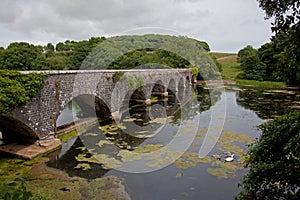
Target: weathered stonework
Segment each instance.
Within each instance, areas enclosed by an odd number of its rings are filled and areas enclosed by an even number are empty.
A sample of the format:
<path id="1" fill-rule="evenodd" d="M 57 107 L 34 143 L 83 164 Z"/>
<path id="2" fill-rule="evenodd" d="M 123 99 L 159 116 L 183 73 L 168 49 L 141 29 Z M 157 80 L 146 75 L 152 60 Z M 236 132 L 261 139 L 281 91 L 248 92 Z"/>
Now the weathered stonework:
<path id="1" fill-rule="evenodd" d="M 51 71 L 39 71 L 40 73 L 44 72 L 50 75 L 45 81 L 44 87 L 40 90 L 39 94 L 28 103 L 15 109 L 7 115 L 0 118 L 0 126 L 3 133 L 4 137 L 9 138 L 19 137 L 30 138 L 34 140 L 42 140 L 53 139 L 56 131 L 56 119 L 68 103 L 73 100 L 89 114 L 96 116 L 96 112 L 105 117 L 112 116 L 117 118 L 120 107 L 124 101 L 124 99 L 129 98 L 142 101 L 149 103 L 151 93 L 156 94 L 166 95 L 171 92 L 179 96 L 180 101 L 184 101 L 190 97 L 189 93 L 183 91 L 192 79 L 191 69 L 146 69 L 142 70 L 105 70 Z M 142 80 L 144 85 L 139 88 L 130 88 L 129 84 L 129 79 L 134 80 Z M 113 74 L 120 71 L 124 73 L 124 77 L 114 83 L 112 78 Z M 13 132 L 18 133 L 14 135 L 9 135 Z M 141 86 L 137 82 L 135 87 Z M 23 72 L 24 73 L 33 73 L 28 71 Z"/>

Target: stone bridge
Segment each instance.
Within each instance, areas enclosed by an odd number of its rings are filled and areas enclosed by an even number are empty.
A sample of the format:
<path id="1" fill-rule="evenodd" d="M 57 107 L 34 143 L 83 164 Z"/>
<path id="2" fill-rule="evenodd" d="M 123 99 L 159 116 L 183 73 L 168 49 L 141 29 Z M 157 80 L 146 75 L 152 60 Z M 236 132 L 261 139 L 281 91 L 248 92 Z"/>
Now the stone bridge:
<path id="1" fill-rule="evenodd" d="M 17 108 L 5 116 L 0 117 L 0 129 L 4 139 L 15 141 L 21 139 L 31 140 L 33 141 L 54 139 L 56 132 L 56 120 L 60 114 L 69 102 L 74 101 L 81 107 L 83 114 L 87 117 L 96 117 L 94 116 L 117 118 L 121 107 L 128 106 L 129 101 L 135 101 L 147 104 L 151 104 L 151 95 L 156 95 L 167 96 L 171 94 L 176 97 L 179 103 L 187 102 L 191 98 L 191 93 L 187 89 L 193 78 L 191 69 L 140 69 L 138 70 L 103 70 L 49 71 L 33 71 L 39 73 L 46 73 L 49 75 L 45 80 L 44 85 L 36 97 L 32 98 L 26 105 Z M 24 71 L 21 73 L 32 73 L 32 71 Z"/>

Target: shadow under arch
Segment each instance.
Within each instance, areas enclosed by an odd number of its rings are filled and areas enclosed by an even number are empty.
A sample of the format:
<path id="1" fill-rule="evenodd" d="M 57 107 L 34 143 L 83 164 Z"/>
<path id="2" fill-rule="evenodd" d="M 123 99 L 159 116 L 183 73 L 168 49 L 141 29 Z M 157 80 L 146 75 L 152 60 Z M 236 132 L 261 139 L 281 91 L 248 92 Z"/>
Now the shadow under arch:
<path id="1" fill-rule="evenodd" d="M 191 82 L 190 76 L 186 76 L 186 85 L 190 84 Z"/>
<path id="2" fill-rule="evenodd" d="M 184 82 L 183 77 L 181 77 L 178 83 L 178 97 L 180 101 L 182 101 L 184 93 L 185 87 L 185 80 Z"/>
<path id="3" fill-rule="evenodd" d="M 158 80 L 154 85 L 151 92 L 151 95 L 159 98 L 164 97 L 166 90 L 165 86 L 161 80 Z"/>
<path id="4" fill-rule="evenodd" d="M 70 123 L 86 118 L 90 118 L 107 119 L 111 119 L 111 112 L 109 108 L 105 102 L 99 97 L 94 95 L 88 94 L 81 94 L 69 100 L 64 107 L 62 107 L 57 117 L 57 121 L 56 125 L 64 125 L 63 121 L 64 121 L 63 117 L 67 117 L 70 119 L 66 120 L 65 119 L 66 123 Z M 72 111 L 72 116 L 64 116 L 63 114 L 66 109 L 68 109 Z M 77 110 L 74 114 L 72 110 Z M 75 113 L 76 116 L 74 116 Z M 59 124 L 57 123 L 60 122 Z"/>
<path id="5" fill-rule="evenodd" d="M 33 143 L 37 140 L 39 139 L 39 138 L 35 132 L 28 126 L 24 123 L 17 119 L 11 117 L 5 116 L 0 116 L 0 131 L 1 131 L 4 143 Z"/>

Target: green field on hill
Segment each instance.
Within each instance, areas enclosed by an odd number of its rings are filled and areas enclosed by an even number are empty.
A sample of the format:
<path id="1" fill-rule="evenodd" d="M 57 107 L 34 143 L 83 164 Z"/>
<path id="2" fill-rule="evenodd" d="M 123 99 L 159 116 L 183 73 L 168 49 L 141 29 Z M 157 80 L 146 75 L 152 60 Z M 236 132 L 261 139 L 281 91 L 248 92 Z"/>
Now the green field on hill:
<path id="1" fill-rule="evenodd" d="M 229 80 L 236 81 L 236 84 L 240 85 L 253 86 L 263 88 L 285 88 L 286 84 L 282 82 L 262 81 L 238 79 L 238 75 L 242 73 L 243 72 L 241 68 L 239 63 L 237 61 L 237 54 L 231 53 L 225 53 L 213 52 L 209 54 L 216 59 L 222 66 L 222 70 L 221 72 L 223 81 L 224 80 Z"/>
<path id="2" fill-rule="evenodd" d="M 210 53 L 210 55 L 216 58 L 218 62 L 222 65 L 222 72 L 221 72 L 223 80 L 234 80 L 237 78 L 238 74 L 243 73 L 238 62 L 237 64 L 237 54 L 231 53 L 220 53 L 212 52 L 214 53 Z"/>

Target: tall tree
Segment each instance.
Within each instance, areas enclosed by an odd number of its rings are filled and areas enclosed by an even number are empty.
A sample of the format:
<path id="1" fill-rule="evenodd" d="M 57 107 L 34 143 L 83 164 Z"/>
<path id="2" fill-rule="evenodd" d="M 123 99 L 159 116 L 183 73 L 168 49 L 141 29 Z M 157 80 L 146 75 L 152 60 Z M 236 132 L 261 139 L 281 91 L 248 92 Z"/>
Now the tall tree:
<path id="1" fill-rule="evenodd" d="M 289 83 L 300 83 L 300 27 L 299 23 L 300 17 L 300 0 L 280 0 L 282 1 L 274 0 L 258 0 L 260 7 L 265 11 L 267 19 L 273 18 L 275 20 L 272 24 L 272 31 L 275 32 L 275 36 L 272 39 L 273 46 L 281 50 L 279 55 L 279 62 L 281 66 L 280 71 L 284 76 L 285 80 Z"/>
<path id="2" fill-rule="evenodd" d="M 4 69 L 26 70 L 31 70 L 33 61 L 37 58 L 37 56 L 43 52 L 43 50 L 42 46 L 37 46 L 24 42 L 14 42 L 9 45 L 6 50 L 2 50 L 4 51 L 0 54 L 0 66 Z"/>
<path id="3" fill-rule="evenodd" d="M 241 65 L 242 70 L 243 68 L 244 74 L 242 74 L 242 78 L 253 80 L 263 81 L 265 77 L 266 69 L 266 65 L 260 61 L 258 51 L 251 46 L 249 45 L 239 51 L 238 54 L 238 61 Z"/>

